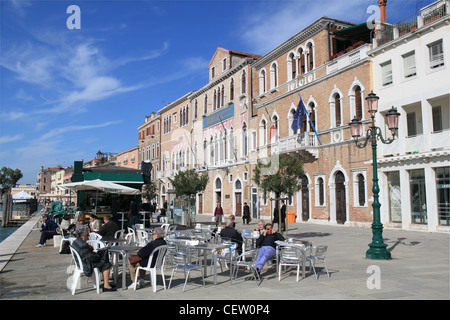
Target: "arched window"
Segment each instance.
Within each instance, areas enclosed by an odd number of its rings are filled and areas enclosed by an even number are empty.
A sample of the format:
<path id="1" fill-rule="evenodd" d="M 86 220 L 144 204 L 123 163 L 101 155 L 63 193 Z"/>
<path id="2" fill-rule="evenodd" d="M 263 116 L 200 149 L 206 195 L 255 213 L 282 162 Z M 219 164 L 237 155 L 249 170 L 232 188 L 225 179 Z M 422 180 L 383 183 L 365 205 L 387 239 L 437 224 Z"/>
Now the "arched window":
<path id="1" fill-rule="evenodd" d="M 265 146 L 267 143 L 267 124 L 265 119 L 263 119 L 260 124 L 260 146 Z"/>
<path id="2" fill-rule="evenodd" d="M 189 122 L 189 108 L 190 107 L 186 106 L 185 117 L 185 124 L 187 125 Z"/>
<path id="3" fill-rule="evenodd" d="M 218 177 L 215 182 L 216 189 L 221 189 L 222 184 L 220 179 Z"/>
<path id="4" fill-rule="evenodd" d="M 318 179 L 319 193 L 319 205 L 324 205 L 324 182 L 323 178 L 319 177 Z"/>
<path id="5" fill-rule="evenodd" d="M 213 110 L 216 110 L 217 106 L 217 93 L 215 89 L 214 91 L 214 96 L 213 100 L 214 98 L 213 105 Z"/>
<path id="6" fill-rule="evenodd" d="M 234 100 L 234 81 L 235 80 L 231 79 L 230 86 L 230 101 Z"/>
<path id="7" fill-rule="evenodd" d="M 315 127 L 316 129 L 317 131 L 315 119 L 315 106 L 314 102 L 311 102 L 309 105 L 309 110 L 310 110 L 309 114 L 313 127 L 314 125 L 314 128 L 313 128 L 311 127 L 309 131 L 314 131 L 314 129 Z"/>
<path id="8" fill-rule="evenodd" d="M 299 69 L 299 75 L 303 75 L 304 74 L 306 70 L 305 63 L 305 56 L 304 52 L 302 48 L 301 47 L 298 51 L 299 55 L 299 59 L 298 60 L 299 66 L 298 71 Z"/>
<path id="9" fill-rule="evenodd" d="M 365 182 L 363 174 L 358 174 L 357 178 L 358 182 L 358 202 L 360 206 L 364 206 L 365 204 Z"/>
<path id="10" fill-rule="evenodd" d="M 204 102 L 204 114 L 207 114 L 207 108 L 208 110 L 207 106 L 208 102 L 208 98 L 206 94 L 205 93 Z"/>
<path id="11" fill-rule="evenodd" d="M 278 85 L 278 80 L 277 78 L 278 74 L 277 65 L 278 64 L 274 63 L 271 65 L 270 72 L 270 88 L 273 89 L 277 87 Z"/>
<path id="12" fill-rule="evenodd" d="M 245 122 L 244 123 L 242 129 L 243 134 L 242 135 L 242 150 L 243 156 L 249 155 L 248 154 L 248 135 L 247 126 Z"/>
<path id="13" fill-rule="evenodd" d="M 236 180 L 235 185 L 235 189 L 238 190 L 242 189 L 242 184 L 240 180 Z"/>
<path id="14" fill-rule="evenodd" d="M 244 94 L 246 93 L 246 73 L 244 69 L 242 73 L 241 86 L 241 93 Z"/>
<path id="15" fill-rule="evenodd" d="M 264 69 L 260 71 L 259 78 L 259 91 L 260 95 L 266 92 L 266 73 Z"/>
<path id="16" fill-rule="evenodd" d="M 223 107 L 224 106 L 224 102 L 225 90 L 224 85 L 222 85 L 222 93 L 220 107 Z"/>
<path id="17" fill-rule="evenodd" d="M 363 115 L 362 112 L 362 95 L 360 86 L 356 86 L 355 89 L 355 115 L 358 120 L 361 120 Z"/>
<path id="18" fill-rule="evenodd" d="M 341 125 L 342 118 L 341 115 L 341 98 L 339 94 L 337 93 L 336 93 L 334 98 L 335 108 L 335 123 L 336 127 Z"/>
<path id="19" fill-rule="evenodd" d="M 198 113 L 198 105 L 197 100 L 195 100 L 194 111 L 194 119 L 197 119 Z"/>
<path id="20" fill-rule="evenodd" d="M 297 69 L 295 57 L 295 55 L 292 51 L 288 56 L 287 61 L 287 81 L 289 81 L 295 79 L 297 75 L 296 71 Z"/>
<path id="21" fill-rule="evenodd" d="M 278 141 L 278 129 L 279 121 L 277 116 L 275 114 L 272 118 L 272 122 L 273 122 L 272 126 L 270 128 L 270 139 L 271 143 L 276 143 L 274 142 Z"/>
<path id="22" fill-rule="evenodd" d="M 310 42 L 307 46 L 308 64 L 308 71 L 310 71 L 314 69 L 314 57 L 313 44 L 311 43 Z"/>
<path id="23" fill-rule="evenodd" d="M 221 90 L 219 86 L 218 90 L 217 101 L 217 108 L 220 108 L 221 106 L 221 100 L 222 102 L 221 97 Z"/>

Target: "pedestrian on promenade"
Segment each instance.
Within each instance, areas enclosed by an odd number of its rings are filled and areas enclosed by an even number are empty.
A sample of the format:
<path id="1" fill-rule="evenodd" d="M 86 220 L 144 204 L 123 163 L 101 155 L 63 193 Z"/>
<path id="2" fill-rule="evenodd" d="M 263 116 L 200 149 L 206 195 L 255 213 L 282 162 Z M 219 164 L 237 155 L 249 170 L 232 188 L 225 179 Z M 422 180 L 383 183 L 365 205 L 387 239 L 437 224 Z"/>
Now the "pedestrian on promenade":
<path id="1" fill-rule="evenodd" d="M 153 241 L 149 242 L 146 246 L 139 250 L 136 255 L 129 257 L 129 266 L 130 276 L 132 283 L 129 287 L 129 289 L 135 289 L 135 287 L 143 285 L 146 271 L 141 269 L 139 272 L 139 279 L 137 283 L 134 282 L 136 277 L 136 271 L 139 266 L 146 267 L 148 264 L 148 260 L 153 251 L 158 247 L 162 245 L 166 245 L 166 241 L 164 240 L 165 230 L 159 227 L 156 227 L 153 232 Z M 151 263 L 151 267 L 155 266 L 157 255 L 155 255 Z"/>
<path id="2" fill-rule="evenodd" d="M 263 267 L 268 260 L 272 258 L 276 255 L 276 245 L 275 241 L 285 241 L 284 237 L 279 233 L 273 231 L 273 225 L 269 223 L 265 225 L 265 230 L 263 234 L 258 238 L 256 244 L 260 249 L 255 264 L 259 275 Z"/>
<path id="3" fill-rule="evenodd" d="M 46 245 L 46 240 L 54 238 L 52 237 L 57 234 L 56 230 L 58 226 L 57 224 L 49 219 L 47 214 L 44 214 L 42 218 L 41 233 L 39 244 L 35 246 L 38 247 L 42 247 Z"/>
<path id="4" fill-rule="evenodd" d="M 129 211 L 129 226 L 133 229 L 135 229 L 135 225 L 137 222 L 139 210 L 137 203 L 135 201 L 131 201 Z"/>
<path id="5" fill-rule="evenodd" d="M 250 210 L 248 204 L 247 206 L 247 202 L 245 202 L 243 208 L 243 224 L 245 225 L 246 223 L 249 224 L 251 220 L 250 214 Z"/>
<path id="6" fill-rule="evenodd" d="M 217 208 L 216 206 L 214 214 L 216 227 L 218 227 L 222 220 L 223 214 L 223 210 L 220 203 L 217 203 Z"/>
<path id="7" fill-rule="evenodd" d="M 103 278 L 103 292 L 116 291 L 116 288 L 111 286 L 109 283 L 109 279 L 112 265 L 109 261 L 108 253 L 107 249 L 99 249 L 96 254 L 90 245 L 85 241 L 89 240 L 89 230 L 84 230 L 79 233 L 79 237 L 71 244 L 72 248 L 78 252 L 82 261 L 83 265 L 83 272 L 87 277 L 91 277 L 93 272 L 94 268 L 98 268 L 102 274 Z"/>

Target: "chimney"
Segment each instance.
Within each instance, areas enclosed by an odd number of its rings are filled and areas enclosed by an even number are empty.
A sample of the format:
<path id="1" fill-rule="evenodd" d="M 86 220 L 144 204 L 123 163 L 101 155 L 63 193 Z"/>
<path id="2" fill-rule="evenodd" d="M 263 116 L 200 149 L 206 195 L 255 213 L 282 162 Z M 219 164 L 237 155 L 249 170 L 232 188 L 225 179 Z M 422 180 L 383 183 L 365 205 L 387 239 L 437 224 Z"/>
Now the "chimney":
<path id="1" fill-rule="evenodd" d="M 387 23 L 386 22 L 386 10 L 387 0 L 378 0 L 378 4 L 380 9 L 380 18 L 381 22 Z"/>

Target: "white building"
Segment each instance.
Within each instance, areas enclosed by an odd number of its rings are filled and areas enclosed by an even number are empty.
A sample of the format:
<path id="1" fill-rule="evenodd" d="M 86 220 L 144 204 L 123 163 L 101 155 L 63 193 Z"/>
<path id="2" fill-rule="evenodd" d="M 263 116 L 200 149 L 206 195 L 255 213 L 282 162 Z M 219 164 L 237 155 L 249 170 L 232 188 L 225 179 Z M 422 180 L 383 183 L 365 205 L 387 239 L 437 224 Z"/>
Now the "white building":
<path id="1" fill-rule="evenodd" d="M 383 24 L 376 37 L 373 48 L 367 54 L 373 58 L 373 83 L 374 91 L 380 98 L 376 124 L 381 127 L 385 137 L 390 135 L 384 116 L 394 105 L 400 113 L 398 139 L 391 144 L 378 143 L 378 167 L 380 182 L 381 221 L 387 227 L 396 227 L 409 230 L 440 231 L 450 231 L 450 43 L 450 27 L 449 0 L 441 0 L 421 9 L 413 18 L 399 22 L 394 25 Z"/>

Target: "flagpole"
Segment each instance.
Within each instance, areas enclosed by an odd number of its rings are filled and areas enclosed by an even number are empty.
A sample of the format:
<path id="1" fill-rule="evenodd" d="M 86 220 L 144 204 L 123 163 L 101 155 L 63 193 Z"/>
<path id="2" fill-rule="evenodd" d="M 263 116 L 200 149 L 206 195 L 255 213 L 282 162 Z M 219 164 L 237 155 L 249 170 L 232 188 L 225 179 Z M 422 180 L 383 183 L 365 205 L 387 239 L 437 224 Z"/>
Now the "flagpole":
<path id="1" fill-rule="evenodd" d="M 321 145 L 321 142 L 318 135 L 316 130 L 309 115 L 309 114 L 306 109 L 303 103 L 302 106 L 302 107 L 307 115 L 310 121 L 311 126 L 312 126 L 318 140 L 320 145 Z M 300 99 L 302 99 L 299 93 L 298 94 Z"/>

